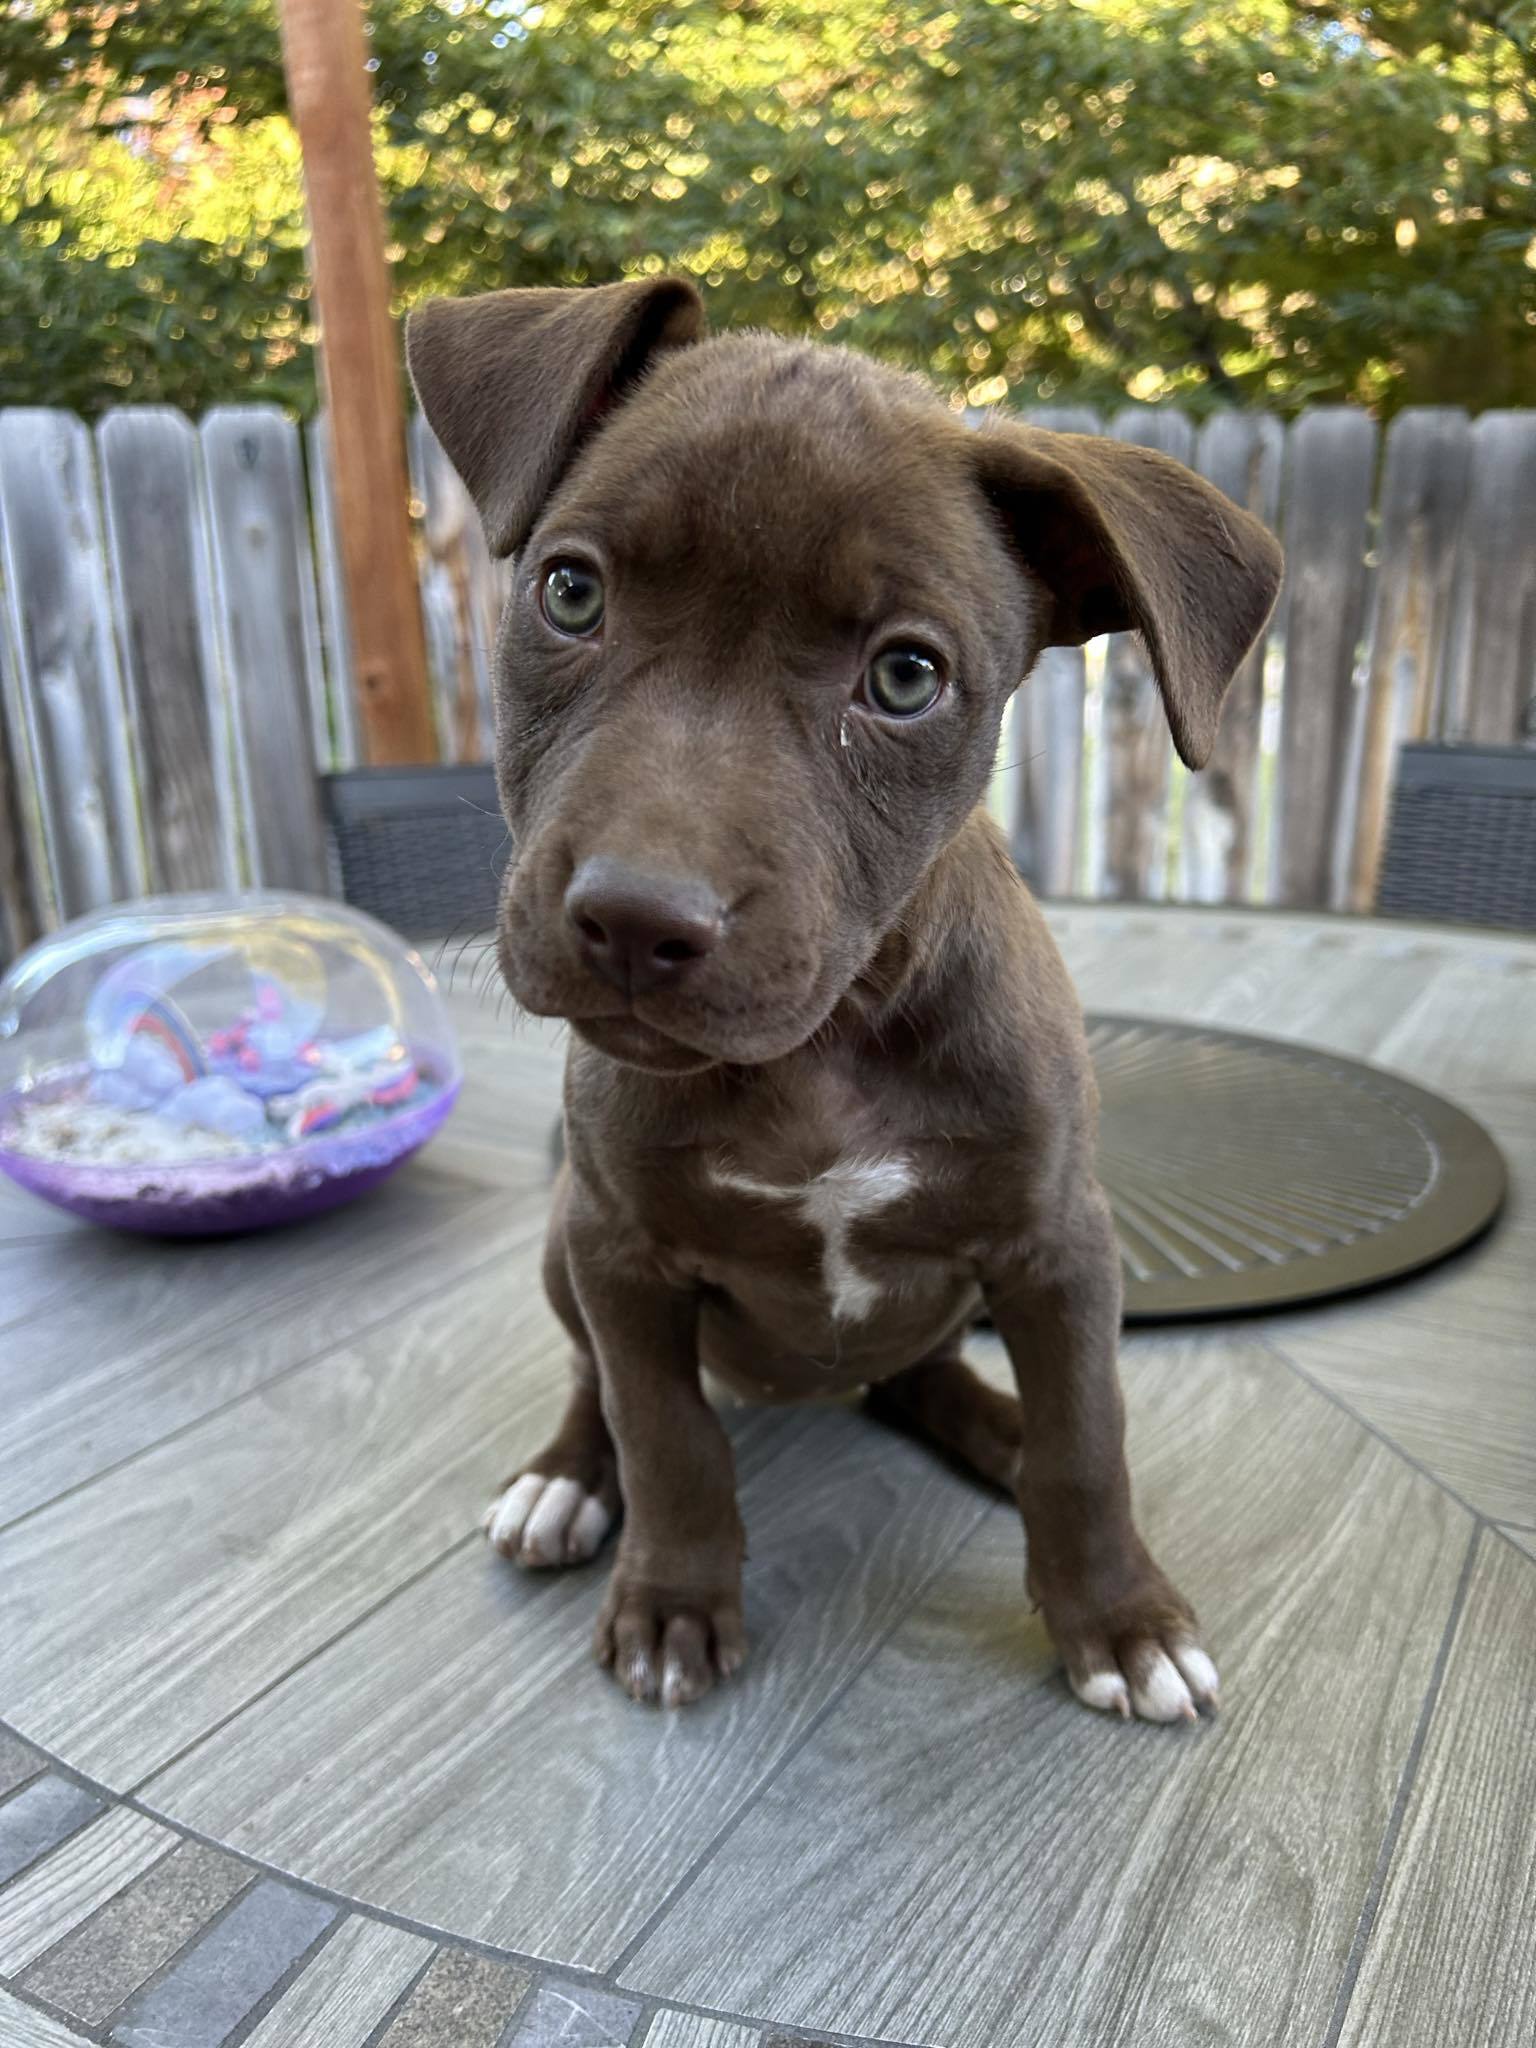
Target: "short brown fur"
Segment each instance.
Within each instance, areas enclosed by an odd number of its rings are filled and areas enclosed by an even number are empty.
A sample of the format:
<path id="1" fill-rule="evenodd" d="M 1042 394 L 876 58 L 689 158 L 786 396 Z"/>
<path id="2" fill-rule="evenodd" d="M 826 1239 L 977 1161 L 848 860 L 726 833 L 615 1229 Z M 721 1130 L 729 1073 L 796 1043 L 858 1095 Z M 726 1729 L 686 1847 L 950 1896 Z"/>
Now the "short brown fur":
<path id="1" fill-rule="evenodd" d="M 547 1285 L 576 1348 L 576 1386 L 562 1431 L 529 1468 L 625 1514 L 597 1650 L 637 1698 L 693 1699 L 741 1661 L 741 1535 L 728 1442 L 701 1389 L 701 1368 L 751 1397 L 783 1399 L 870 1386 L 878 1406 L 1017 1495 L 1028 1535 L 1028 1581 L 1076 1684 L 1121 1711 L 1213 1703 L 1212 1686 L 1190 1675 L 1195 1619 L 1141 1544 L 1132 1519 L 1115 1362 L 1121 1279 L 1113 1224 L 1094 1172 L 1095 1096 L 1079 1006 L 1050 936 L 980 804 L 1008 697 L 1044 647 L 1132 626 L 1146 637 L 1180 753 L 1197 766 L 1213 744 L 1223 690 L 1274 604 L 1280 557 L 1266 531 L 1179 465 L 1144 451 L 1002 423 L 973 434 L 921 383 L 839 350 L 748 334 L 707 340 L 693 289 L 667 280 L 574 292 L 512 292 L 424 309 L 410 325 L 411 367 L 428 417 L 477 498 L 494 548 L 518 555 L 498 648 L 498 777 L 515 848 L 498 933 L 505 980 L 528 1010 L 571 1020 L 565 1171 L 550 1229 Z M 889 717 L 866 694 L 870 658 L 894 642 L 932 649 L 947 685 L 923 716 Z M 603 582 L 601 627 L 574 635 L 551 624 L 542 592 L 553 564 L 574 561 Z M 981 1386 L 960 1363 L 961 1337 L 984 1302 L 1015 1364 L 1016 1404 Z M 863 1190 L 839 1222 L 842 1266 L 807 1202 Z"/>

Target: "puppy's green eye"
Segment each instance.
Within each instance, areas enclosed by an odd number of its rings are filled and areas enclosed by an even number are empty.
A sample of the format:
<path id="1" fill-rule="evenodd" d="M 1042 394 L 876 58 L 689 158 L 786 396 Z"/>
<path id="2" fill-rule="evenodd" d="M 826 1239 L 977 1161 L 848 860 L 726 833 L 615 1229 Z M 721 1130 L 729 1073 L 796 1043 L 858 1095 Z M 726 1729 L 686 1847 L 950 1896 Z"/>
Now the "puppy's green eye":
<path id="1" fill-rule="evenodd" d="M 541 604 L 546 618 L 558 631 L 575 637 L 593 633 L 601 622 L 604 611 L 604 592 L 601 579 L 596 571 L 575 560 L 555 563 L 546 573 L 541 588 Z"/>
<path id="2" fill-rule="evenodd" d="M 870 664 L 864 676 L 864 695 L 873 708 L 889 717 L 912 718 L 930 709 L 942 693 L 944 679 L 939 661 L 924 649 L 913 646 L 895 646 L 883 650 Z"/>

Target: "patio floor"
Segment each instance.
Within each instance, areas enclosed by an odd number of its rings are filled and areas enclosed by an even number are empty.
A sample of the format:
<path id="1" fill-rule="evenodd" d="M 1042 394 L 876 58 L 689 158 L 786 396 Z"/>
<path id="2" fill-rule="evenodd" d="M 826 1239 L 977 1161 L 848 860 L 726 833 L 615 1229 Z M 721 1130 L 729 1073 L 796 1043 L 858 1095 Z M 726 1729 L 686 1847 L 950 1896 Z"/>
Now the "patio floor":
<path id="1" fill-rule="evenodd" d="M 463 971 L 453 998 L 470 1070 L 463 1105 L 439 1142 L 379 1196 L 293 1233 L 199 1246 L 136 1243 L 76 1226 L 0 1184 L 0 2048 L 107 2040 L 149 2048 L 490 2048 L 560 2042 L 739 2048 L 802 2036 L 974 2048 L 1403 2047 L 1536 2039 L 1536 1346 L 1536 941 L 1284 915 L 1068 906 L 1051 915 L 1086 1004 L 1294 1037 L 1393 1068 L 1481 1116 L 1510 1161 L 1510 1207 L 1485 1241 L 1432 1273 L 1358 1301 L 1125 1339 L 1133 1466 L 1147 1534 L 1200 1610 L 1224 1680 L 1221 1718 L 1191 1730 L 1108 1723 L 1075 1706 L 1022 1596 L 1022 1541 L 1015 1513 L 849 1407 L 729 1411 L 749 1537 L 747 1670 L 701 1706 L 673 1717 L 631 1706 L 588 1658 L 603 1569 L 523 1577 L 476 1532 L 492 1486 L 538 1444 L 561 1403 L 564 1344 L 537 1283 L 560 1055 L 554 1037 L 498 1019 Z"/>

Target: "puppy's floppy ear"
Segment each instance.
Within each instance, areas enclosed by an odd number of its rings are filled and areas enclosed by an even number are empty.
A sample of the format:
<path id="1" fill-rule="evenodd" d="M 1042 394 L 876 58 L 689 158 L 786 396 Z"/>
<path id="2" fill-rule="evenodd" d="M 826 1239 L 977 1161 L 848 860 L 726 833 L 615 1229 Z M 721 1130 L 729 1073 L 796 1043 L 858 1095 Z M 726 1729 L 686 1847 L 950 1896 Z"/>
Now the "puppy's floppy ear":
<path id="1" fill-rule="evenodd" d="M 463 299 L 431 301 L 410 314 L 405 334 L 409 368 L 422 410 L 476 503 L 493 554 L 508 555 L 524 541 L 546 499 L 591 429 L 640 377 L 658 352 L 695 342 L 704 331 L 704 312 L 697 290 L 686 280 L 667 278 L 580 289 L 512 289 Z"/>
<path id="2" fill-rule="evenodd" d="M 1190 768 L 1202 767 L 1214 746 L 1225 689 L 1274 608 L 1283 569 L 1280 547 L 1266 528 L 1179 462 L 1151 450 L 1089 435 L 1063 434 L 1001 421 L 982 428 L 974 438 L 984 489 L 1005 520 L 1019 555 L 1046 584 L 1054 601 L 1046 645 L 1076 645 L 1107 631 L 1138 630 L 1145 639 L 1179 756 Z"/>

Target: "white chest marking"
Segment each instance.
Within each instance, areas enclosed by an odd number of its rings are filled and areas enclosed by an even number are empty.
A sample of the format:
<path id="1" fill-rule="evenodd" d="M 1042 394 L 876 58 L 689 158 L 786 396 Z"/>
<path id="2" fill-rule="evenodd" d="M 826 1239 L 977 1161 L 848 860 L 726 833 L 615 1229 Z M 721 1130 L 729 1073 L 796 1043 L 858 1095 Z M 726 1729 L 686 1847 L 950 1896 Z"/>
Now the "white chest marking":
<path id="1" fill-rule="evenodd" d="M 910 1162 L 896 1155 L 883 1158 L 842 1160 L 807 1182 L 788 1186 L 764 1181 L 718 1166 L 713 1176 L 718 1185 L 761 1199 L 793 1203 L 803 1219 L 819 1232 L 822 1240 L 822 1273 L 834 1315 L 840 1320 L 860 1320 L 869 1313 L 879 1298 L 879 1287 L 855 1267 L 848 1253 L 848 1240 L 853 1223 L 902 1199 L 916 1183 Z"/>

